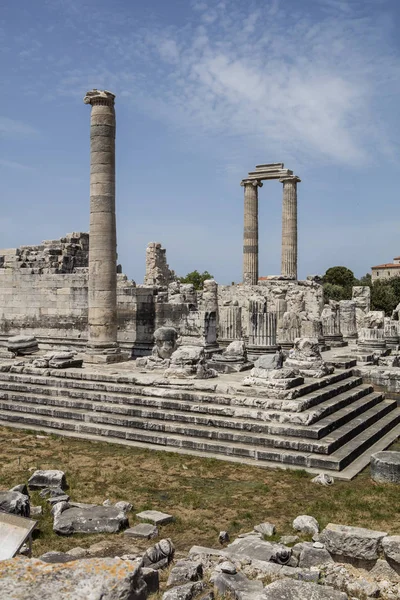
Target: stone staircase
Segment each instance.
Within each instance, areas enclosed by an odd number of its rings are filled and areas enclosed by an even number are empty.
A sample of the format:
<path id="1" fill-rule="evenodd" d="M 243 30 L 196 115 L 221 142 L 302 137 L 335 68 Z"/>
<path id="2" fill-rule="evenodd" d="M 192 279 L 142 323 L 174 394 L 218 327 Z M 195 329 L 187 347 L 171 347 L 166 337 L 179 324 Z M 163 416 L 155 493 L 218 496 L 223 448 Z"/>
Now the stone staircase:
<path id="1" fill-rule="evenodd" d="M 37 369 L 26 367 L 19 373 L 17 367 L 7 372 L 0 372 L 0 425 L 39 430 L 88 439 L 101 440 L 200 455 L 266 466 L 281 466 L 305 469 L 311 472 L 326 472 L 351 478 L 368 463 L 370 453 L 388 446 L 400 435 L 400 410 L 395 401 L 387 399 L 350 370 L 342 370 L 318 380 L 309 380 L 292 391 L 293 399 L 267 398 L 264 388 L 244 387 L 241 382 L 244 376 L 224 381 L 224 377 L 208 380 L 166 380 L 160 376 L 92 373 L 82 370 L 52 370 L 45 374 Z"/>

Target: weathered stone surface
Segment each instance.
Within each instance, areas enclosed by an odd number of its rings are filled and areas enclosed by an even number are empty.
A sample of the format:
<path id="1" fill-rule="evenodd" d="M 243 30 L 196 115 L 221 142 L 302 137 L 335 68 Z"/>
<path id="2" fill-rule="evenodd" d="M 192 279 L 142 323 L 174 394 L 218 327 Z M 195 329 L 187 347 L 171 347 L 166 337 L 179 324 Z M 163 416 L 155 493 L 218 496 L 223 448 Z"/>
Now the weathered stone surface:
<path id="1" fill-rule="evenodd" d="M 25 517 L 30 517 L 30 501 L 29 497 L 16 491 L 2 491 L 0 494 L 0 511 Z"/>
<path id="2" fill-rule="evenodd" d="M 383 329 L 384 327 L 385 311 L 369 311 L 364 317 L 363 324 L 363 328 L 372 329 Z"/>
<path id="3" fill-rule="evenodd" d="M 317 338 L 299 338 L 295 340 L 294 347 L 289 353 L 288 358 L 285 363 L 285 367 L 295 369 L 303 376 L 320 378 L 333 372 L 334 368 L 327 365 L 327 364 L 322 358 L 319 348 L 319 344 Z"/>
<path id="4" fill-rule="evenodd" d="M 312 542 L 310 543 L 303 543 L 299 558 L 299 568 L 309 568 L 314 566 L 318 566 L 333 561 L 328 551 L 324 548 L 315 548 Z"/>
<path id="5" fill-rule="evenodd" d="M 387 536 L 382 539 L 382 545 L 383 551 L 387 560 L 393 561 L 400 568 L 400 535 L 396 535 L 394 536 Z"/>
<path id="6" fill-rule="evenodd" d="M 320 534 L 320 541 L 323 543 L 330 554 L 346 558 L 351 558 L 363 560 L 377 560 L 382 540 L 387 534 L 383 532 L 362 528 L 334 524 L 330 523 Z"/>
<path id="7" fill-rule="evenodd" d="M 298 542 L 299 540 L 299 536 L 293 535 L 285 535 L 287 536 L 283 536 L 279 539 L 279 543 L 283 544 L 284 545 L 294 544 Z"/>
<path id="8" fill-rule="evenodd" d="M 382 451 L 371 455 L 371 478 L 378 483 L 395 483 L 400 484 L 400 452 L 396 451 Z"/>
<path id="9" fill-rule="evenodd" d="M 174 280 L 175 276 L 174 271 L 170 270 L 166 258 L 166 250 L 162 248 L 161 243 L 155 242 L 150 242 L 147 247 L 146 252 L 146 272 L 144 280 L 144 284 L 148 286 L 166 287 Z"/>
<path id="10" fill-rule="evenodd" d="M 274 524 L 268 522 L 264 522 L 264 523 L 259 524 L 254 527 L 254 531 L 258 532 L 265 536 L 269 537 L 275 534 L 276 529 Z"/>
<path id="11" fill-rule="evenodd" d="M 36 490 L 46 488 L 61 488 L 62 490 L 66 490 L 66 482 L 65 473 L 60 470 L 36 470 L 28 480 L 28 485 L 31 490 Z"/>
<path id="12" fill-rule="evenodd" d="M 225 544 L 229 543 L 230 539 L 230 536 L 228 532 L 224 530 L 219 532 L 218 541 L 219 539 L 220 544 Z"/>
<path id="13" fill-rule="evenodd" d="M 174 517 L 166 513 L 154 510 L 147 510 L 136 514 L 136 517 L 141 520 L 150 521 L 156 525 L 164 525 L 173 521 Z"/>
<path id="14" fill-rule="evenodd" d="M 301 531 L 299 532 L 312 535 L 319 532 L 319 526 L 317 521 L 314 517 L 306 515 L 299 515 L 293 522 L 293 528 L 297 531 Z"/>
<path id="15" fill-rule="evenodd" d="M 155 569 L 159 569 L 167 567 L 173 559 L 175 551 L 174 545 L 170 539 L 166 538 L 161 540 L 153 546 L 147 549 L 143 557 L 143 566 L 148 567 Z"/>
<path id="16" fill-rule="evenodd" d="M 13 491 L 18 492 L 29 497 L 29 491 L 27 486 L 24 482 L 24 484 L 20 484 L 13 487 L 8 491 Z"/>
<path id="17" fill-rule="evenodd" d="M 61 552 L 53 551 L 49 551 L 39 557 L 39 561 L 40 560 L 47 563 L 64 563 L 76 560 L 76 558 L 70 554 Z"/>
<path id="18" fill-rule="evenodd" d="M 34 336 L 30 335 L 19 335 L 8 338 L 7 343 L 7 347 L 8 351 L 12 352 L 17 355 L 32 354 L 38 350 L 38 341 Z"/>
<path id="19" fill-rule="evenodd" d="M 197 581 L 203 578 L 203 569 L 201 561 L 196 561 L 182 560 L 177 562 L 175 566 L 171 570 L 167 582 L 167 587 L 174 586 L 192 581 Z"/>
<path id="20" fill-rule="evenodd" d="M 153 594 L 159 591 L 159 570 L 143 567 L 142 572 L 143 579 L 146 584 L 147 588 L 147 594 Z"/>
<path id="21" fill-rule="evenodd" d="M 277 353 L 271 354 L 262 355 L 255 361 L 254 366 L 255 368 L 267 370 L 272 370 L 281 369 L 283 366 L 283 359 L 284 359 L 282 351 L 278 351 Z"/>
<path id="22" fill-rule="evenodd" d="M 250 536 L 245 538 L 238 538 L 228 546 L 225 550 L 227 554 L 235 558 L 243 556 L 252 559 L 274 562 L 280 564 L 287 564 L 289 561 L 292 553 L 291 549 L 284 546 L 282 544 L 274 543 L 262 540 L 255 536 Z"/>
<path id="23" fill-rule="evenodd" d="M 198 581 L 196 582 L 190 582 L 180 586 L 172 588 L 164 593 L 161 600 L 190 600 L 201 593 L 205 587 L 205 583 Z"/>
<path id="24" fill-rule="evenodd" d="M 228 574 L 223 572 L 216 575 L 213 579 L 215 591 L 224 596 L 228 594 L 237 600 L 256 600 L 262 598 L 263 584 L 259 581 L 248 579 L 243 573 L 239 572 L 235 574 Z"/>
<path id="25" fill-rule="evenodd" d="M 266 586 L 263 593 L 262 598 L 266 600 L 348 600 L 347 594 L 343 592 L 337 591 L 330 587 L 326 586 L 321 586 L 313 583 L 297 581 L 290 579 L 284 580 L 276 581 Z"/>
<path id="26" fill-rule="evenodd" d="M 9 600 L 89 600 L 146 600 L 147 591 L 139 566 L 130 561 L 124 561 L 117 559 L 87 559 L 83 561 L 71 561 L 64 564 L 47 564 L 40 560 L 21 558 L 16 558 L 0 562 L 0 597 Z"/>
<path id="27" fill-rule="evenodd" d="M 124 535 L 129 537 L 138 538 L 149 539 L 157 537 L 159 532 L 157 527 L 148 523 L 140 523 L 131 528 L 124 531 Z"/>
<path id="28" fill-rule="evenodd" d="M 69 535 L 75 533 L 116 533 L 128 526 L 128 521 L 125 512 L 113 507 L 109 507 L 97 506 L 89 508 L 85 508 L 69 507 L 68 503 L 64 502 L 59 502 L 53 507 L 54 521 L 53 530 L 60 535 Z"/>

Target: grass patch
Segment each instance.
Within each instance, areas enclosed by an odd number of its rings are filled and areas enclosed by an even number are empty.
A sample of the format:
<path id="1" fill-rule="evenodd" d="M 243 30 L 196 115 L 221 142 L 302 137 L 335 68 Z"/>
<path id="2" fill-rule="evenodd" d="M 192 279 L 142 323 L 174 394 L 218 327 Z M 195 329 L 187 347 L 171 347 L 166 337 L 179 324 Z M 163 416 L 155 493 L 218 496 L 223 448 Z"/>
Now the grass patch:
<path id="1" fill-rule="evenodd" d="M 95 442 L 52 435 L 38 438 L 35 432 L 0 427 L 0 489 L 4 490 L 27 481 L 32 471 L 38 468 L 55 468 L 65 470 L 72 500 L 100 504 L 107 498 L 114 502 L 124 499 L 133 505 L 129 523 L 135 523 L 135 513 L 149 509 L 157 509 L 175 515 L 176 521 L 161 528 L 161 536 L 172 538 L 178 551 L 187 551 L 193 544 L 218 546 L 218 532 L 226 529 L 232 537 L 250 530 L 257 524 L 266 521 L 274 523 L 277 529 L 277 537 L 294 534 L 291 525 L 294 518 L 301 514 L 309 514 L 315 517 L 323 528 L 328 522 L 368 527 L 400 535 L 400 507 L 398 486 L 376 484 L 370 480 L 368 468 L 351 482 L 336 481 L 330 488 L 311 483 L 312 476 L 301 470 L 265 469 L 216 460 L 155 451 L 104 442 Z M 53 532 L 49 504 L 35 492 L 32 496 L 32 505 L 43 505 L 43 516 L 39 518 L 39 529 L 32 544 L 35 557 L 49 550 L 65 551 L 76 546 L 86 547 L 103 539 L 118 542 L 122 535 L 79 535 L 60 537 Z"/>

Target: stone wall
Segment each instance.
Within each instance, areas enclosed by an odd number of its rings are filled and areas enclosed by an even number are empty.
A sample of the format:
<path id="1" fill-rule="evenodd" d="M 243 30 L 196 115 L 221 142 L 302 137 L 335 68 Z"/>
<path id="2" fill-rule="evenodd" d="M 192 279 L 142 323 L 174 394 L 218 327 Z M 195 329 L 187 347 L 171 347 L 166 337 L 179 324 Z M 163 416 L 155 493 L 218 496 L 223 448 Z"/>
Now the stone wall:
<path id="1" fill-rule="evenodd" d="M 148 286 L 156 286 L 165 287 L 176 278 L 174 271 L 170 270 L 166 257 L 166 250 L 157 242 L 150 242 L 146 250 L 146 272 L 144 280 L 144 284 Z"/>
<path id="2" fill-rule="evenodd" d="M 25 270 L 31 273 L 39 274 L 48 273 L 54 274 L 59 273 L 73 273 L 76 268 L 88 267 L 89 233 L 76 232 L 65 235 L 65 237 L 57 240 L 45 240 L 40 245 L 22 246 L 18 248 L 6 249 L 0 249 L 0 269 Z"/>

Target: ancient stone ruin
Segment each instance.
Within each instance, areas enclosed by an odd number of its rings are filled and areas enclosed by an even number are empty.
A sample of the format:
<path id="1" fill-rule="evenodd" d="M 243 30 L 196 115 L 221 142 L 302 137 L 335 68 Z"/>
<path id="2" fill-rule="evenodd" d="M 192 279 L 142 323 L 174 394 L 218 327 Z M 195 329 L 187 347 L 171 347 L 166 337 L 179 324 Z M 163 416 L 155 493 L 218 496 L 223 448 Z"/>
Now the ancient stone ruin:
<path id="1" fill-rule="evenodd" d="M 11 425 L 24 423 L 31 428 L 84 433 L 92 438 L 145 443 L 152 448 L 174 448 L 232 460 L 250 460 L 255 464 L 296 466 L 312 471 L 319 469 L 350 478 L 368 464 L 371 452 L 385 450 L 400 433 L 400 411 L 394 398 L 386 399 L 382 391 L 400 392 L 399 311 L 391 315 L 371 311 L 369 287 L 354 287 L 352 300 L 325 303 L 319 278 L 310 277 L 303 281 L 297 279 L 297 183 L 301 180 L 281 163 L 259 164 L 243 181 L 244 207 L 243 284 L 222 286 L 210 278 L 200 290 L 180 282 L 167 262 L 166 249 L 158 242 L 151 242 L 145 252 L 146 274 L 142 284 L 127 279 L 116 262 L 115 167 L 115 96 L 109 91 L 91 90 L 83 100 L 91 106 L 90 137 L 90 233 L 70 233 L 60 240 L 45 241 L 40 245 L 0 250 L 0 387 L 2 391 L 0 419 Z M 283 186 L 281 275 L 258 278 L 258 189 L 267 180 L 279 180 Z M 63 403 L 78 380 L 87 400 L 84 422 L 73 399 Z M 138 418 L 126 424 L 124 404 L 115 413 L 112 402 L 125 397 L 127 406 L 134 395 Z M 47 407 L 42 390 L 49 384 L 59 390 L 60 399 L 54 398 L 54 409 Z M 95 382 L 102 382 L 104 414 L 99 408 Z M 35 394 L 36 403 L 29 403 L 29 394 Z M 154 406 L 149 410 L 146 398 L 150 397 Z"/>

